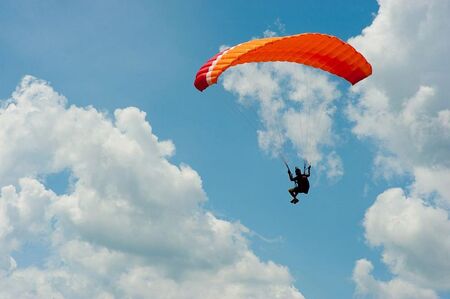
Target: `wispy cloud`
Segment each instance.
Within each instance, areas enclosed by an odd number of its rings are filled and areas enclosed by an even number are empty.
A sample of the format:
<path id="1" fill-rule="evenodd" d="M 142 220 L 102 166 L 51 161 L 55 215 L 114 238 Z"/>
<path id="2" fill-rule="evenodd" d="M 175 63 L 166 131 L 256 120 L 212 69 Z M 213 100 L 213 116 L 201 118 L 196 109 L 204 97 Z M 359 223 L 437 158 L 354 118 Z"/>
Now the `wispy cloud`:
<path id="1" fill-rule="evenodd" d="M 248 105 L 256 104 L 263 128 L 258 130 L 257 134 L 260 147 L 269 154 L 276 156 L 285 151 L 294 150 L 300 158 L 305 159 L 316 165 L 320 164 L 334 177 L 340 177 L 343 173 L 342 164 L 333 149 L 336 140 L 332 127 L 332 119 L 336 109 L 334 103 L 341 95 L 337 88 L 337 84 L 318 71 L 295 64 L 289 63 L 264 63 L 238 66 L 227 71 L 223 76 L 223 86 L 238 96 L 239 102 Z"/>

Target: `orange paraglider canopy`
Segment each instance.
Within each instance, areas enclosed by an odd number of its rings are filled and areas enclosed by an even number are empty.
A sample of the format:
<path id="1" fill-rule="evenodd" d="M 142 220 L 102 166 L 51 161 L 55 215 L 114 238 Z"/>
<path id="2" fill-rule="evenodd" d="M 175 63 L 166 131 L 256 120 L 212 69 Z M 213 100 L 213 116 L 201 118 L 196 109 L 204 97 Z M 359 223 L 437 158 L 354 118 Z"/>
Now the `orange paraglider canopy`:
<path id="1" fill-rule="evenodd" d="M 218 53 L 206 62 L 198 71 L 196 77 L 194 84 L 197 89 L 202 91 L 212 84 L 216 83 L 220 75 L 228 68 L 236 65 L 253 62 L 259 62 L 282 61 L 298 63 L 321 69 L 328 72 L 343 78 L 353 84 L 355 84 L 372 74 L 372 68 L 363 55 L 358 52 L 349 44 L 334 36 L 316 33 L 306 33 L 290 36 L 265 38 L 261 39 L 257 39 L 242 43 Z"/>

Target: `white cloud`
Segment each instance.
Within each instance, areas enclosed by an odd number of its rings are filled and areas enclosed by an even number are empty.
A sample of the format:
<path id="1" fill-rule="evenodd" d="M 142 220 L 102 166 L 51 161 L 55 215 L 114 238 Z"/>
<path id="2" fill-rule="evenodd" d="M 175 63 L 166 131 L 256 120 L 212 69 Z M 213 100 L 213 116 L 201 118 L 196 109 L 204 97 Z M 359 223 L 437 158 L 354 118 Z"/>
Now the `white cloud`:
<path id="1" fill-rule="evenodd" d="M 367 211 L 364 222 L 368 244 L 381 247 L 383 261 L 395 277 L 386 283 L 377 281 L 370 275 L 371 266 L 358 261 L 355 271 L 359 269 L 361 280 L 355 279 L 358 292 L 377 298 L 396 298 L 397 290 L 393 289 L 395 285 L 408 284 L 404 287 L 411 290 L 411 295 L 401 295 L 407 298 L 434 298 L 438 296 L 428 291 L 450 290 L 450 280 L 450 223 L 447 212 L 450 205 L 450 195 L 448 188 L 450 181 L 450 132 L 449 128 L 450 94 L 449 76 L 450 60 L 446 58 L 450 50 L 450 43 L 446 37 L 450 35 L 450 2 L 437 0 L 378 0 L 380 8 L 372 24 L 363 30 L 362 34 L 348 41 L 366 56 L 373 66 L 373 75 L 352 88 L 357 98 L 348 108 L 348 116 L 354 123 L 353 131 L 358 137 L 371 139 L 379 150 L 374 159 L 377 175 L 389 180 L 396 176 L 412 178 L 412 184 L 403 188 L 410 191 L 408 198 L 401 189 L 391 189 L 379 195 L 375 203 Z M 369 291 L 360 292 L 365 286 Z"/>
<path id="2" fill-rule="evenodd" d="M 28 178 L 24 178 L 20 180 L 22 192 L 17 195 L 15 187 L 11 186 L 2 187 L 0 197 L 0 274 L 15 269 L 17 265 L 15 260 L 10 255 L 10 253 L 19 249 L 23 244 L 36 238 L 49 243 L 50 231 L 50 217 L 45 208 L 57 197 L 53 192 L 47 190 L 40 184 L 34 180 Z"/>
<path id="3" fill-rule="evenodd" d="M 450 222 L 447 210 L 426 205 L 424 201 L 415 197 L 406 197 L 402 189 L 394 188 L 386 191 L 378 196 L 376 201 L 367 211 L 364 219 L 365 237 L 370 246 L 381 248 L 383 262 L 388 268 L 394 277 L 387 281 L 380 281 L 374 278 L 371 273 L 373 266 L 369 261 L 362 259 L 357 261 L 353 273 L 353 280 L 356 285 L 355 295 L 368 298 L 438 298 L 437 291 L 450 291 Z"/>
<path id="4" fill-rule="evenodd" d="M 367 210 L 364 220 L 365 235 L 368 242 L 371 246 L 381 246 L 383 261 L 395 275 L 420 287 L 442 290 L 450 290 L 450 221 L 446 210 L 425 205 L 421 199 L 412 197 L 407 198 L 401 189 L 395 188 L 386 191 L 378 196 L 374 204 Z"/>
<path id="5" fill-rule="evenodd" d="M 355 123 L 353 131 L 357 136 L 374 140 L 380 151 L 379 157 L 392 157 L 383 162 L 391 164 L 390 168 L 399 174 L 409 173 L 413 175 L 421 169 L 450 168 L 450 132 L 449 128 L 450 94 L 449 76 L 450 60 L 445 58 L 450 50 L 450 44 L 445 37 L 450 35 L 450 23 L 447 18 L 450 11 L 450 3 L 446 1 L 432 0 L 433 1 L 379 0 L 380 9 L 372 24 L 363 30 L 362 34 L 348 41 L 366 56 L 373 66 L 373 75 L 353 88 L 353 91 L 360 95 L 360 99 L 348 108 L 348 115 Z M 444 190 L 434 190 L 440 193 Z"/>
<path id="6" fill-rule="evenodd" d="M 344 169 L 342 161 L 338 155 L 334 152 L 331 152 L 328 156 L 326 160 L 326 173 L 327 177 L 331 180 L 339 178 L 344 174 Z"/>
<path id="7" fill-rule="evenodd" d="M 431 194 L 432 196 L 436 193 L 440 195 L 437 199 L 438 205 L 446 208 L 450 210 L 450 168 L 439 166 L 432 167 L 414 167 L 414 174 L 415 180 L 412 186 L 412 192 L 418 196 L 426 197 Z"/>
<path id="8" fill-rule="evenodd" d="M 223 76 L 223 85 L 225 89 L 238 95 L 240 103 L 249 106 L 256 104 L 263 128 L 257 132 L 260 147 L 268 153 L 276 156 L 285 151 L 287 147 L 292 147 L 297 153 L 299 157 L 309 160 L 312 164 L 322 165 L 318 168 L 328 168 L 326 161 L 337 160 L 333 147 L 336 141 L 333 137 L 332 118 L 335 112 L 333 101 L 341 96 L 337 88 L 337 84 L 333 82 L 325 75 L 316 70 L 307 68 L 300 65 L 288 63 L 265 63 L 263 64 L 250 64 L 238 66 L 228 70 Z M 332 163 L 333 169 L 329 172 L 338 177 L 343 174 L 342 163 Z"/>
<path id="9" fill-rule="evenodd" d="M 373 269 L 373 264 L 364 259 L 358 260 L 354 269 L 352 278 L 356 284 L 356 295 L 359 297 L 367 297 L 377 299 L 438 299 L 437 295 L 433 290 L 420 288 L 410 283 L 397 278 L 387 282 L 376 280 L 371 273 Z"/>
<path id="10" fill-rule="evenodd" d="M 292 284 L 293 280 L 288 269 L 272 262 L 263 262 L 249 250 L 245 234 L 248 230 L 237 222 L 233 223 L 219 219 L 201 207 L 206 198 L 200 176 L 187 165 L 174 166 L 169 159 L 176 149 L 171 141 L 159 141 L 145 117 L 145 113 L 135 108 L 117 109 L 112 119 L 92 108 L 67 107 L 67 100 L 52 89 L 46 82 L 27 76 L 0 111 L 0 160 L 5 162 L 0 165 L 0 241 L 0 298 L 144 298 L 152 297 L 177 298 L 304 298 Z M 48 249 L 38 266 L 23 265 L 20 259 L 11 259 L 30 240 Z M 45 175 L 69 169 L 73 182 L 66 194 L 57 195 L 45 186 Z"/>

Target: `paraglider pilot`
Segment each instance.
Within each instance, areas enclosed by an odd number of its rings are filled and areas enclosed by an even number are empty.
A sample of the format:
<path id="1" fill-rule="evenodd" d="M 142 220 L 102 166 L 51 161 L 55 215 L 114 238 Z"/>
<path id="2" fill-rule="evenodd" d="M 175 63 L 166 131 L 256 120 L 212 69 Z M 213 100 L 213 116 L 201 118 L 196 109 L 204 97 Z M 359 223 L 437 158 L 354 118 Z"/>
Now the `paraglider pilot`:
<path id="1" fill-rule="evenodd" d="M 296 204 L 300 201 L 297 199 L 297 195 L 300 193 L 308 194 L 310 186 L 308 178 L 310 175 L 311 164 L 305 169 L 304 167 L 304 173 L 302 174 L 301 170 L 297 167 L 295 167 L 295 177 L 294 177 L 291 172 L 288 168 L 288 172 L 290 180 L 294 182 L 296 186 L 295 187 L 288 190 L 292 197 L 291 203 Z"/>

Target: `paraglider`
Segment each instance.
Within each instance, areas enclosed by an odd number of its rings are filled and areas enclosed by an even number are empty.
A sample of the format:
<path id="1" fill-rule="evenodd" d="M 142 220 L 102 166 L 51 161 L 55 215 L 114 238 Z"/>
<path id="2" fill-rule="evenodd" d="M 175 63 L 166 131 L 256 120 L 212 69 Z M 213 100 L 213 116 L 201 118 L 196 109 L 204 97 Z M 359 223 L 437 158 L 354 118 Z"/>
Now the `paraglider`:
<path id="1" fill-rule="evenodd" d="M 307 168 L 305 162 L 303 173 L 303 175 L 300 169 L 301 168 L 295 167 L 295 177 L 293 176 L 291 171 L 289 167 L 285 161 L 285 165 L 287 166 L 288 170 L 289 179 L 295 183 L 295 187 L 288 190 L 292 197 L 291 203 L 296 204 L 300 201 L 297 199 L 297 195 L 300 193 L 308 194 L 310 186 L 308 178 L 310 175 L 311 164 L 310 166 L 309 164 Z"/>
<path id="2" fill-rule="evenodd" d="M 272 37 L 251 40 L 234 46 L 218 53 L 208 60 L 198 71 L 195 78 L 194 85 L 199 91 L 203 91 L 211 85 L 216 83 L 222 73 L 231 67 L 246 63 L 271 62 L 277 61 L 298 63 L 323 70 L 346 80 L 353 85 L 364 79 L 372 74 L 372 67 L 363 55 L 357 51 L 349 44 L 332 35 L 316 33 L 305 33 L 290 36 Z M 292 174 L 286 162 L 285 163 L 288 168 L 289 179 L 297 185 L 289 191 L 293 198 L 290 203 L 295 204 L 299 202 L 296 196 L 300 193 L 309 194 L 309 180 L 311 165 L 306 168 L 305 163 L 303 174 L 299 168 L 295 168 L 295 178 Z"/>
<path id="3" fill-rule="evenodd" d="M 255 62 L 265 62 L 282 61 L 299 63 L 323 70 L 338 76 L 348 81 L 353 85 L 372 74 L 372 68 L 363 55 L 358 52 L 349 44 L 334 36 L 317 33 L 305 33 L 297 35 L 256 39 L 242 43 L 220 52 L 215 55 L 202 66 L 197 73 L 194 84 L 198 90 L 203 91 L 209 86 L 216 83 L 219 77 L 224 71 L 230 67 L 246 63 Z"/>

